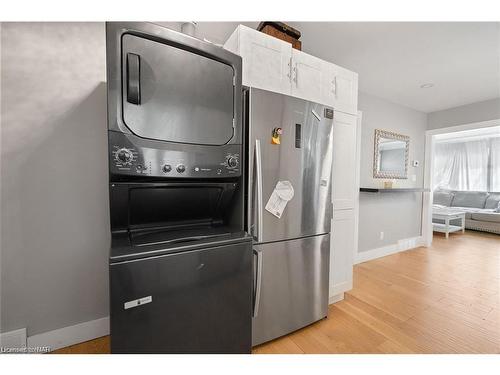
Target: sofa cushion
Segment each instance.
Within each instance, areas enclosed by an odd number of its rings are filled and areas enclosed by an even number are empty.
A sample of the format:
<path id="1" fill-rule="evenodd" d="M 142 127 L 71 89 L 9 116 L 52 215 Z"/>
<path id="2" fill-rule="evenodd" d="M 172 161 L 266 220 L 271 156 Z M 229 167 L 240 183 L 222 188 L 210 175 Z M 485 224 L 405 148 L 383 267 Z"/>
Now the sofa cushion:
<path id="1" fill-rule="evenodd" d="M 472 213 L 471 215 L 471 219 L 473 220 L 491 222 L 499 223 L 500 225 L 500 213 Z"/>
<path id="2" fill-rule="evenodd" d="M 451 206 L 454 195 L 453 193 L 449 191 L 440 190 L 433 192 L 433 203 L 437 205 L 447 206 L 447 207 Z"/>
<path id="3" fill-rule="evenodd" d="M 455 191 L 451 206 L 454 207 L 465 207 L 484 208 L 485 203 L 489 193 L 483 192 Z"/>
<path id="4" fill-rule="evenodd" d="M 499 207 L 500 201 L 500 193 L 490 193 L 486 200 L 485 207 L 483 208 L 491 209 L 495 209 Z"/>

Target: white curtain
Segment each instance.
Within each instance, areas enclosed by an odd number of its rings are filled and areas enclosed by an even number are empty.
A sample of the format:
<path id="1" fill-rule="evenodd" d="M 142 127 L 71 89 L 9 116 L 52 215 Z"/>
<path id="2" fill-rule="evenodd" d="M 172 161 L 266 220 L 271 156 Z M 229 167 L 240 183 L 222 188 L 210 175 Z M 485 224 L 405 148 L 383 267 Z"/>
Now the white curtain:
<path id="1" fill-rule="evenodd" d="M 500 192 L 500 137 L 491 139 L 490 156 L 490 191 Z"/>
<path id="2" fill-rule="evenodd" d="M 479 191 L 490 191 L 492 172 L 490 165 L 490 154 L 492 139 L 483 139 L 465 142 L 444 142 L 436 144 L 435 155 L 434 180 L 434 189 L 438 188 L 445 189 Z M 500 162 L 497 160 L 496 168 L 500 167 Z M 498 180 L 498 170 L 494 177 Z"/>

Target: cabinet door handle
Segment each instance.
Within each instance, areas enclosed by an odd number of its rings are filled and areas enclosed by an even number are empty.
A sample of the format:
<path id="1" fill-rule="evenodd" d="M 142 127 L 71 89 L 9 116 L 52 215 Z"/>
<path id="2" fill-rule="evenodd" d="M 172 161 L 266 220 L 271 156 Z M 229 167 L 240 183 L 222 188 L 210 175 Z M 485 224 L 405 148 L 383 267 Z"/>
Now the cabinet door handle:
<path id="1" fill-rule="evenodd" d="M 140 56 L 136 54 L 131 53 L 127 53 L 127 59 L 126 63 L 127 73 L 127 101 L 132 104 L 139 105 L 141 100 L 140 74 Z"/>
<path id="2" fill-rule="evenodd" d="M 287 77 L 288 77 L 290 82 L 292 81 L 292 57 L 289 58 L 288 66 L 288 70 Z"/>
<path id="3" fill-rule="evenodd" d="M 336 97 L 337 95 L 337 77 L 336 75 L 332 81 L 332 92 Z"/>
<path id="4" fill-rule="evenodd" d="M 294 77 L 293 80 L 295 83 L 297 87 L 298 85 L 298 74 L 297 63 L 293 69 L 294 73 Z"/>

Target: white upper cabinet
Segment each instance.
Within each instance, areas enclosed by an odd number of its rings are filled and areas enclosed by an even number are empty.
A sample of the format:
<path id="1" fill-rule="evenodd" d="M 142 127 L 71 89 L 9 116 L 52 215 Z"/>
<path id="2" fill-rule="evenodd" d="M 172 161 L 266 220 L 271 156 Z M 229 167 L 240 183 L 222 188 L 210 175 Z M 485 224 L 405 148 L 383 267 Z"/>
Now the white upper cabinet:
<path id="1" fill-rule="evenodd" d="M 333 98 L 333 106 L 335 110 L 356 115 L 357 113 L 358 91 L 358 74 L 336 65 L 331 64 L 331 71 Z"/>
<path id="2" fill-rule="evenodd" d="M 298 50 L 292 49 L 291 44 L 240 24 L 224 45 L 226 49 L 241 56 L 243 65 L 243 85 L 249 86 L 289 95 L 331 106 L 337 111 L 356 115 L 357 107 L 358 74 Z"/>
<path id="3" fill-rule="evenodd" d="M 224 47 L 232 52 L 241 56 L 243 63 L 242 81 L 243 85 L 249 86 L 290 95 L 291 93 L 291 66 L 292 48 L 291 44 L 283 41 L 242 25 L 240 25 L 225 43 Z"/>
<path id="4" fill-rule="evenodd" d="M 291 95 L 300 98 L 316 102 L 325 103 L 322 93 L 321 87 L 326 78 L 323 69 L 323 61 L 315 57 L 300 51 L 293 49 L 292 52 L 292 80 Z"/>
<path id="5" fill-rule="evenodd" d="M 358 75 L 355 73 L 331 63 L 323 61 L 323 69 L 325 72 L 325 80 L 322 89 L 322 96 L 333 106 L 336 111 L 353 114 L 356 114 L 357 110 L 358 92 Z"/>

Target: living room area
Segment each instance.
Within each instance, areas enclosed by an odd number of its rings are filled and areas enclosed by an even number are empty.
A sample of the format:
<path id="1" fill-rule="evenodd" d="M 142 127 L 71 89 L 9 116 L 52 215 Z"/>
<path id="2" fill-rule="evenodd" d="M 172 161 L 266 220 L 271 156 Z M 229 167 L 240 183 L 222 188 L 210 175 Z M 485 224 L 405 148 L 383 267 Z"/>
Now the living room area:
<path id="1" fill-rule="evenodd" d="M 445 238 L 449 238 L 450 233 L 463 233 L 467 230 L 500 234 L 500 126 L 488 126 L 435 135 L 433 142 L 434 159 L 431 163 L 433 167 L 432 177 L 433 193 L 433 232 L 444 233 Z"/>

